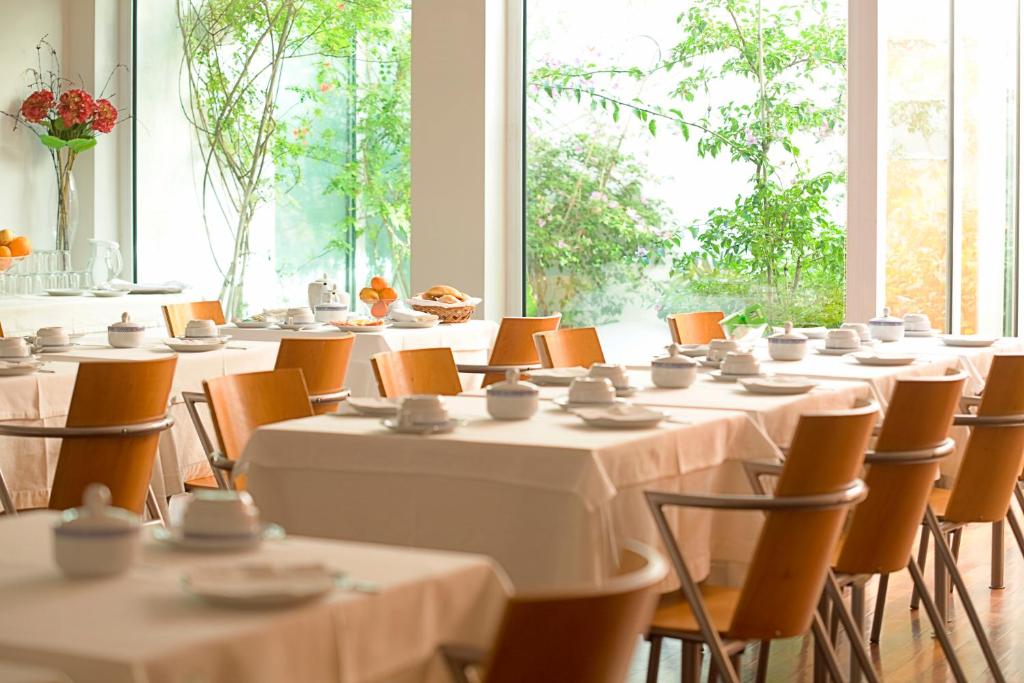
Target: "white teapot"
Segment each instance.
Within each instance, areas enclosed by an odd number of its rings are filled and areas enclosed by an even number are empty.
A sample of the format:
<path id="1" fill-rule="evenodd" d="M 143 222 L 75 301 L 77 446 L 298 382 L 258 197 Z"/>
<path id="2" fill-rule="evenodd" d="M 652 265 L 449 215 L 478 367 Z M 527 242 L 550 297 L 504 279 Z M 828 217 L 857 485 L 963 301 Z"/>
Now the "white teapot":
<path id="1" fill-rule="evenodd" d="M 321 278 L 313 281 L 307 287 L 307 291 L 309 307 L 310 311 L 315 311 L 318 305 L 325 302 L 325 294 L 332 291 L 337 291 L 337 285 L 328 279 L 327 273 L 324 273 Z"/>

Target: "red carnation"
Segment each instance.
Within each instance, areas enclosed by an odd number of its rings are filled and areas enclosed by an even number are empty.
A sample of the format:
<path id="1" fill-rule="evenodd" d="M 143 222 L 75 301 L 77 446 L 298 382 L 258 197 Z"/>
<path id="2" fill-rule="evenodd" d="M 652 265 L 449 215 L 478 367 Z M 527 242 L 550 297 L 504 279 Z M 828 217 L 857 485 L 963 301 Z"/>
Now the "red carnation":
<path id="1" fill-rule="evenodd" d="M 118 111 L 110 101 L 106 99 L 101 99 L 96 102 L 96 111 L 90 127 L 95 131 L 101 133 L 109 133 L 114 127 L 118 118 Z"/>
<path id="2" fill-rule="evenodd" d="M 32 123 L 40 123 L 46 118 L 54 102 L 54 94 L 49 90 L 39 90 L 28 96 L 21 106 L 21 115 L 28 121 Z"/>
<path id="3" fill-rule="evenodd" d="M 96 104 L 91 95 L 83 90 L 79 89 L 73 89 L 63 93 L 60 97 L 57 110 L 65 127 L 71 127 L 72 125 L 83 124 L 90 119 L 96 109 Z"/>

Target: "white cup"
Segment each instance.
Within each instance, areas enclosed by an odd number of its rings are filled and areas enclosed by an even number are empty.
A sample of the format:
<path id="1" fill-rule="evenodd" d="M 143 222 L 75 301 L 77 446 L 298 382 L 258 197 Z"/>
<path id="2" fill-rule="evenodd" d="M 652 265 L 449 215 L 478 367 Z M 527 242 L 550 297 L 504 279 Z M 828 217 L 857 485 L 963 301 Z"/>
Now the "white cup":
<path id="1" fill-rule="evenodd" d="M 252 536 L 259 532 L 259 513 L 249 493 L 244 491 L 208 490 L 195 492 L 183 515 L 182 530 L 185 536 L 200 537 L 223 536 Z"/>
<path id="2" fill-rule="evenodd" d="M 611 381 L 605 377 L 594 377 L 588 376 L 574 379 L 569 388 L 569 403 L 586 404 L 590 403 L 597 404 L 613 403 L 616 397 L 615 388 Z"/>
<path id="3" fill-rule="evenodd" d="M 70 342 L 70 337 L 63 327 L 57 326 L 39 328 L 36 333 L 36 344 L 39 346 L 67 346 Z"/>
<path id="4" fill-rule="evenodd" d="M 740 349 L 740 345 L 738 341 L 729 339 L 716 339 L 710 341 L 708 350 L 707 359 L 710 361 L 722 361 L 728 352 L 736 351 Z"/>
<path id="5" fill-rule="evenodd" d="M 825 340 L 825 347 L 828 349 L 855 349 L 860 347 L 860 342 L 861 338 L 857 330 L 848 328 L 828 330 Z"/>
<path id="6" fill-rule="evenodd" d="M 400 402 L 397 415 L 399 424 L 406 426 L 443 424 L 448 421 L 449 415 L 443 398 L 438 395 L 413 395 L 402 398 Z"/>
<path id="7" fill-rule="evenodd" d="M 307 307 L 297 307 L 293 308 L 288 308 L 285 317 L 293 324 L 300 324 L 311 323 L 315 321 L 315 316 L 311 309 Z"/>
<path id="8" fill-rule="evenodd" d="M 590 377 L 606 378 L 611 381 L 615 388 L 622 389 L 629 387 L 629 381 L 625 366 L 617 364 L 603 363 L 594 363 L 588 372 Z"/>
<path id="9" fill-rule="evenodd" d="M 760 368 L 758 360 L 752 352 L 731 351 L 727 352 L 722 362 L 721 369 L 722 374 L 733 375 L 748 375 L 757 374 Z"/>
<path id="10" fill-rule="evenodd" d="M 219 336 L 216 324 L 211 320 L 190 320 L 187 324 L 185 334 L 186 338 L 207 338 Z"/>
<path id="11" fill-rule="evenodd" d="M 909 313 L 904 316 L 905 331 L 929 332 L 932 328 L 929 316 L 923 313 Z"/>
<path id="12" fill-rule="evenodd" d="M 861 342 L 865 342 L 870 341 L 871 338 L 869 326 L 865 323 L 847 322 L 842 324 L 840 329 L 848 329 L 856 332 Z"/>
<path id="13" fill-rule="evenodd" d="M 11 358 L 22 358 L 30 355 L 31 349 L 23 337 L 4 337 L 0 339 L 0 357 Z"/>

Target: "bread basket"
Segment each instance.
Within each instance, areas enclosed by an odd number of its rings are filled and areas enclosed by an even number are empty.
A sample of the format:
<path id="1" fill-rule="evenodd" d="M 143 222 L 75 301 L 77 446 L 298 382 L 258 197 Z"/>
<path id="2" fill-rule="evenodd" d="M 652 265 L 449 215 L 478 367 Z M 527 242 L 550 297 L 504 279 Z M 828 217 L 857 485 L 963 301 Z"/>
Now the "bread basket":
<path id="1" fill-rule="evenodd" d="M 470 320 L 476 307 L 475 305 L 462 305 L 454 306 L 432 305 L 427 305 L 416 303 L 409 303 L 410 307 L 417 311 L 423 312 L 437 316 L 441 324 L 456 323 L 462 323 Z"/>

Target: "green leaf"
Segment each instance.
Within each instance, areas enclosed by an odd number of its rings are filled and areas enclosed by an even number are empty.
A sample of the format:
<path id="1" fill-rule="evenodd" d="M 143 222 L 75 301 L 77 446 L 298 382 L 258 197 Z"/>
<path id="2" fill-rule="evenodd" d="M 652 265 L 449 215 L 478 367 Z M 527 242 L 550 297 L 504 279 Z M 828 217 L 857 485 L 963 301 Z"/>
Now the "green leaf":
<path id="1" fill-rule="evenodd" d="M 656 135 L 656 120 L 652 118 L 652 119 L 649 120 L 648 124 L 648 128 L 650 132 L 652 135 Z"/>
<path id="2" fill-rule="evenodd" d="M 96 146 L 97 142 L 97 138 L 76 138 L 71 140 L 67 141 L 67 145 L 73 152 L 78 153 L 88 150 Z"/>
<path id="3" fill-rule="evenodd" d="M 69 143 L 54 136 L 44 134 L 39 136 L 41 143 L 48 148 L 56 150 L 64 148 Z"/>

